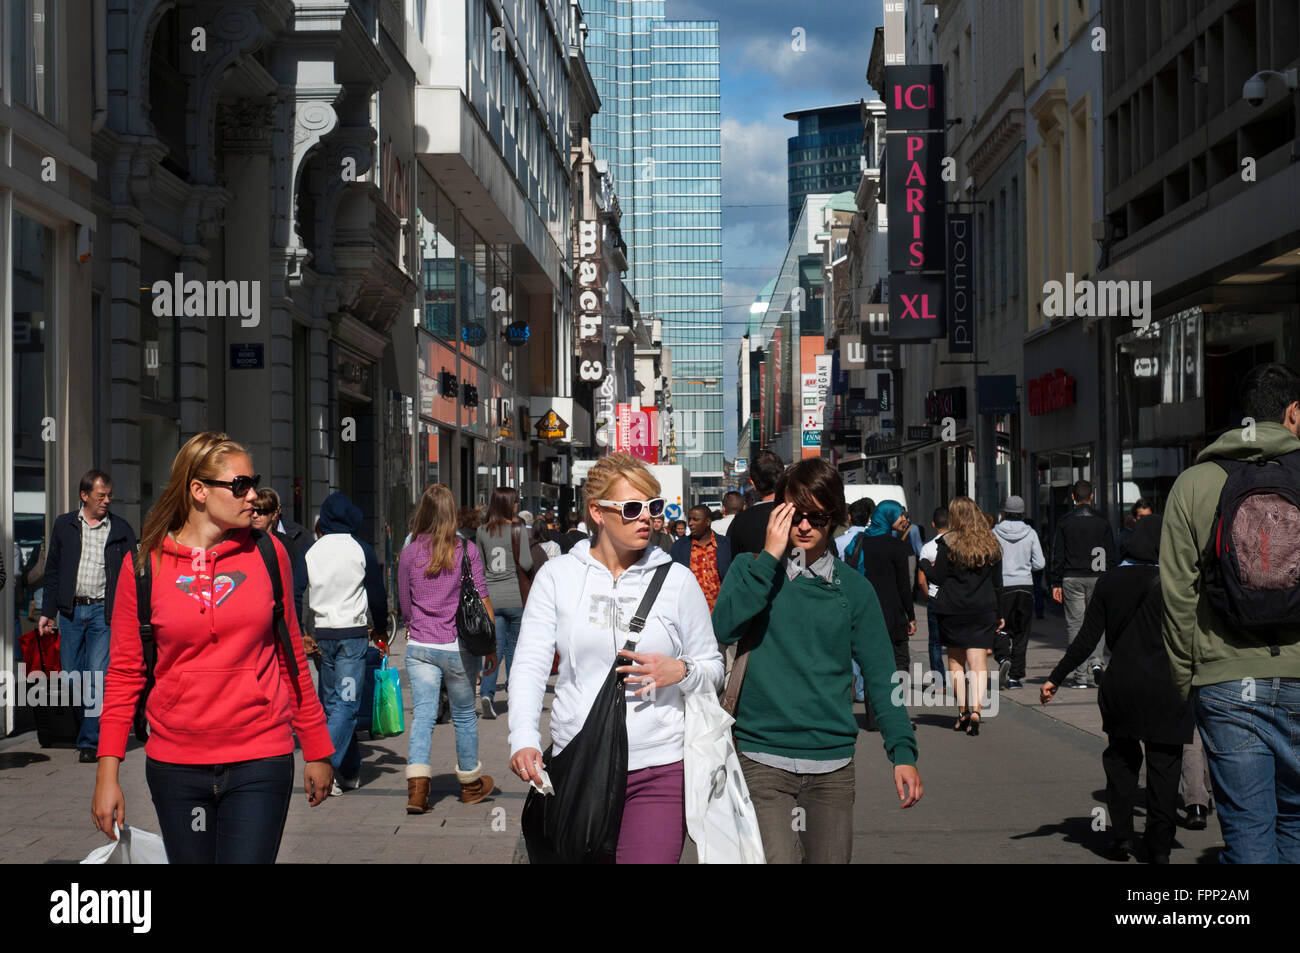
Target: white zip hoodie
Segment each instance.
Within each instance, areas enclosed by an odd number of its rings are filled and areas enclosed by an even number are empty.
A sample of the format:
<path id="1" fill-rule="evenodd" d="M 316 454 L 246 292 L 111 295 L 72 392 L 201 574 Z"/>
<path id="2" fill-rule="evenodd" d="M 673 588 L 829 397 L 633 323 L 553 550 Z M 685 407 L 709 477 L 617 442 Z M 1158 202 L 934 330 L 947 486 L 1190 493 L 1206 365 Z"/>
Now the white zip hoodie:
<path id="1" fill-rule="evenodd" d="M 683 758 L 684 704 L 680 691 L 718 691 L 724 670 L 705 597 L 689 568 L 675 563 L 658 546 L 649 546 L 641 558 L 615 581 L 611 572 L 590 555 L 590 541 L 582 540 L 565 555 L 546 561 L 532 582 L 510 675 L 509 736 L 511 755 L 526 747 L 544 750 L 539 729 L 542 705 L 555 651 L 559 652 L 560 664 L 549 728 L 556 755 L 578 734 L 618 652 L 631 635 L 628 626 L 658 565 L 672 564 L 634 650 L 692 659 L 696 667 L 685 681 L 656 690 L 654 702 L 633 693 L 642 685 L 627 683 L 628 771 L 676 762 Z"/>

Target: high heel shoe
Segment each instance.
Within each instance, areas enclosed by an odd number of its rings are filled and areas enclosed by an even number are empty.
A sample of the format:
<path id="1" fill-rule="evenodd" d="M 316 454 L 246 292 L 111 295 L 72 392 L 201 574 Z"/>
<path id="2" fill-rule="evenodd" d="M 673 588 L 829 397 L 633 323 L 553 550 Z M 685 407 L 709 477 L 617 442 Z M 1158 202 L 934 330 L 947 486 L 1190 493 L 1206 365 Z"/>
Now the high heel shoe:
<path id="1" fill-rule="evenodd" d="M 978 711 L 970 713 L 967 717 L 968 723 L 966 729 L 967 735 L 973 737 L 978 735 L 981 721 L 980 714 Z"/>
<path id="2" fill-rule="evenodd" d="M 968 731 L 968 727 L 970 719 L 970 713 L 968 709 L 963 708 L 959 710 L 959 718 L 957 722 L 953 727 L 953 731 Z"/>

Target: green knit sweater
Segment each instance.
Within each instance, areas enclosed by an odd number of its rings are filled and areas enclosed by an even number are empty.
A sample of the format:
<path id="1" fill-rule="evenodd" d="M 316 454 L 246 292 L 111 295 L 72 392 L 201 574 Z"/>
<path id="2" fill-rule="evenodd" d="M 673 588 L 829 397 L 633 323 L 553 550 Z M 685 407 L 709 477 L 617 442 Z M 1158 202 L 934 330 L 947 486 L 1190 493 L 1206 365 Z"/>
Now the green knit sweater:
<path id="1" fill-rule="evenodd" d="M 867 579 L 836 558 L 832 583 L 802 576 L 789 581 L 783 565 L 767 553 L 737 555 L 724 581 L 712 615 L 716 638 L 723 643 L 737 642 L 754 623 L 758 641 L 751 651 L 735 715 L 737 749 L 801 759 L 834 760 L 853 756 L 858 728 L 852 709 L 852 658 L 858 662 L 883 735 L 884 747 L 893 764 L 916 764 L 917 748 L 907 710 L 891 698 L 895 662 L 891 642 L 875 592 Z"/>

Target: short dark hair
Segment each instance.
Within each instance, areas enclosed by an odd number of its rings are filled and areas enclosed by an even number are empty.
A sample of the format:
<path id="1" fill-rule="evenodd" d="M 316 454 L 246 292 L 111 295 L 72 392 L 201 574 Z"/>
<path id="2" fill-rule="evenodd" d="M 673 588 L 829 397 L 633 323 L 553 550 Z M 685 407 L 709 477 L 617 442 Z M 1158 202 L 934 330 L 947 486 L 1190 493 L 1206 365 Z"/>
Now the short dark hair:
<path id="1" fill-rule="evenodd" d="M 1138 511 L 1141 509 L 1154 510 L 1150 500 L 1144 497 L 1140 497 L 1137 501 L 1133 503 L 1130 509 L 1130 515 L 1136 517 Z"/>
<path id="2" fill-rule="evenodd" d="M 1076 501 L 1081 502 L 1086 502 L 1091 501 L 1093 494 L 1093 486 L 1090 481 L 1084 480 L 1079 480 L 1074 485 L 1072 489 L 1072 493 Z"/>
<path id="3" fill-rule="evenodd" d="M 742 494 L 736 491 L 729 491 L 722 497 L 722 509 L 725 514 L 732 514 L 739 513 L 743 509 L 744 499 Z"/>
<path id="4" fill-rule="evenodd" d="M 703 504 L 696 504 L 689 509 L 688 514 L 702 513 L 708 517 L 711 523 L 713 519 L 713 513 L 707 505 Z"/>
<path id="5" fill-rule="evenodd" d="M 932 524 L 935 529 L 947 529 L 949 524 L 949 515 L 947 507 L 939 506 L 933 511 L 932 518 Z"/>
<path id="6" fill-rule="evenodd" d="M 269 509 L 272 513 L 281 509 L 281 505 L 278 493 L 272 487 L 260 487 L 257 492 L 257 507 L 260 509 Z"/>
<path id="7" fill-rule="evenodd" d="M 750 466 L 750 480 L 759 496 L 765 496 L 774 492 L 784 470 L 784 463 L 778 455 L 768 450 L 763 450 L 756 455 Z"/>
<path id="8" fill-rule="evenodd" d="M 848 509 L 850 521 L 853 526 L 867 526 L 875 509 L 874 501 L 869 498 L 860 498 L 849 505 Z"/>
<path id="9" fill-rule="evenodd" d="M 113 483 L 111 478 L 105 471 L 95 468 L 91 468 L 85 472 L 80 481 L 79 488 L 79 493 L 90 494 L 94 491 L 95 485 L 97 481 L 102 481 L 107 489 L 111 490 Z"/>
<path id="10" fill-rule="evenodd" d="M 783 472 L 776 483 L 775 492 L 777 502 L 793 502 L 798 506 L 811 507 L 815 499 L 832 518 L 831 525 L 836 526 L 848 522 L 848 511 L 844 496 L 843 481 L 838 471 L 822 458 L 814 457 L 802 460 L 792 465 Z"/>
<path id="11" fill-rule="evenodd" d="M 1270 363 L 1257 366 L 1247 373 L 1240 386 L 1240 396 L 1244 416 L 1252 418 L 1258 422 L 1266 421 L 1280 423 L 1284 421 L 1286 412 L 1290 405 L 1300 400 L 1300 377 L 1289 366 L 1279 363 Z"/>

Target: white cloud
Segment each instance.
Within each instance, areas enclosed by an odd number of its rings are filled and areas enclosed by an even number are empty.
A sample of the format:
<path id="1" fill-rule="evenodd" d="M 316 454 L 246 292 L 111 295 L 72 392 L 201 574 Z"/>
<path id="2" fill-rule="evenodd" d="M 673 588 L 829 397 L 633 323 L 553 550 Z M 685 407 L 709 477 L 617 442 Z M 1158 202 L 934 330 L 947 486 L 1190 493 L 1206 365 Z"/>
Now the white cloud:
<path id="1" fill-rule="evenodd" d="M 802 50 L 795 49 L 798 40 L 793 27 L 783 33 L 778 31 L 744 38 L 734 61 L 739 68 L 770 76 L 786 84 L 798 88 L 832 81 L 836 77 L 851 77 L 855 85 L 866 87 L 865 75 L 870 52 L 869 47 L 861 48 L 855 43 L 845 43 L 843 34 L 835 35 L 831 24 L 802 27 Z M 809 105 L 828 105 L 828 103 L 810 103 Z"/>
<path id="2" fill-rule="evenodd" d="M 786 139 L 793 132 L 793 124 L 782 120 L 776 122 L 761 120 L 746 123 L 738 120 L 724 118 L 721 125 L 724 202 L 728 204 L 743 204 L 784 203 L 788 192 Z M 780 209 L 769 209 L 763 211 L 779 213 Z"/>

